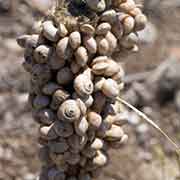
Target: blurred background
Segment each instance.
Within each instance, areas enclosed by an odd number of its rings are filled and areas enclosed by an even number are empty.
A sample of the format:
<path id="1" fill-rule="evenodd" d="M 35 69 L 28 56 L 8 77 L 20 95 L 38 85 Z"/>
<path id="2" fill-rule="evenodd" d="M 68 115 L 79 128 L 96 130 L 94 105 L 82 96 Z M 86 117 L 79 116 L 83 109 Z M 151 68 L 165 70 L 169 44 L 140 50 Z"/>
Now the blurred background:
<path id="1" fill-rule="evenodd" d="M 36 32 L 42 16 L 46 14 L 53 3 L 53 0 L 0 0 L 0 180 L 36 180 L 40 167 L 37 155 L 38 146 L 36 142 L 37 125 L 33 121 L 31 116 L 30 109 L 27 104 L 28 76 L 21 66 L 23 59 L 23 51 L 16 43 L 16 37 L 23 34 Z M 137 54 L 133 54 L 126 58 L 121 60 L 126 71 L 126 75 L 124 80 L 126 84 L 122 97 L 148 115 L 173 138 L 176 142 L 180 144 L 180 46 L 180 0 L 140 0 L 136 2 L 143 3 L 145 13 L 149 19 L 149 23 L 147 27 L 144 31 L 139 33 L 140 43 L 140 50 Z M 180 160 L 171 144 L 153 129 L 132 112 L 126 111 L 129 125 L 125 127 L 126 131 L 129 135 L 129 141 L 127 145 L 121 149 L 111 152 L 112 161 L 105 169 L 99 180 L 180 180 Z"/>

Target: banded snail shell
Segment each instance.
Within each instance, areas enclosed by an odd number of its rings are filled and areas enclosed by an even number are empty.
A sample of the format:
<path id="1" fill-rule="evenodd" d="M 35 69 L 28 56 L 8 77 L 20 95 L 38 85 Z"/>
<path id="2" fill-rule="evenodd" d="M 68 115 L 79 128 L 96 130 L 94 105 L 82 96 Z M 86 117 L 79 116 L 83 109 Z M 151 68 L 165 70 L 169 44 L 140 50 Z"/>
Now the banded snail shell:
<path id="1" fill-rule="evenodd" d="M 77 31 L 75 31 L 71 33 L 69 37 L 69 42 L 71 46 L 73 49 L 77 49 L 81 44 L 81 34 Z"/>
<path id="2" fill-rule="evenodd" d="M 102 118 L 101 115 L 95 112 L 89 112 L 87 116 L 88 121 L 90 125 L 96 128 L 99 128 L 100 127 L 102 122 Z"/>
<path id="3" fill-rule="evenodd" d="M 74 100 L 69 99 L 71 100 L 66 100 L 66 101 L 62 103 L 58 110 L 57 114 L 59 119 L 63 121 L 72 122 L 73 122 L 80 119 L 81 113 L 79 106 L 78 106 L 76 101 Z"/>
<path id="4" fill-rule="evenodd" d="M 97 154 L 93 159 L 93 164 L 94 164 L 101 167 L 101 166 L 105 166 L 106 165 L 108 160 L 107 156 L 100 151 L 98 149 Z"/>
<path id="5" fill-rule="evenodd" d="M 75 78 L 74 83 L 74 88 L 76 91 L 76 92 L 78 95 L 84 97 L 82 96 L 86 96 L 92 94 L 94 89 L 93 82 L 86 76 L 82 74 L 81 74 Z"/>
<path id="6" fill-rule="evenodd" d="M 109 24 L 110 23 L 104 22 L 102 23 L 97 26 L 96 33 L 98 35 L 106 35 L 108 31 L 109 32 L 111 29 L 111 25 Z"/>
<path id="7" fill-rule="evenodd" d="M 84 34 L 93 35 L 95 32 L 95 30 L 93 26 L 89 24 L 82 24 L 80 27 L 80 31 L 84 33 Z"/>
<path id="8" fill-rule="evenodd" d="M 85 46 L 89 53 L 94 54 L 97 52 L 97 44 L 95 39 L 93 38 L 95 37 L 89 36 L 85 36 L 83 42 L 84 42 L 84 46 Z"/>
<path id="9" fill-rule="evenodd" d="M 49 40 L 53 42 L 57 42 L 60 37 L 59 34 L 58 28 L 55 27 L 52 21 L 48 20 L 49 21 L 46 21 L 42 23 L 43 31 L 43 35 Z"/>
<path id="10" fill-rule="evenodd" d="M 115 83 L 117 82 L 111 79 L 107 79 L 104 83 L 102 88 L 102 92 L 108 97 L 113 99 L 117 97 L 119 93 L 119 88 L 117 83 Z"/>
<path id="11" fill-rule="evenodd" d="M 87 64 L 88 60 L 88 54 L 86 48 L 85 48 L 82 46 L 81 46 L 76 50 L 75 55 L 77 64 L 81 66 L 82 67 L 83 67 Z"/>
<path id="12" fill-rule="evenodd" d="M 91 9 L 97 12 L 101 12 L 105 10 L 106 6 L 106 4 L 105 0 L 87 0 L 87 2 L 86 0 L 87 4 L 90 8 Z"/>

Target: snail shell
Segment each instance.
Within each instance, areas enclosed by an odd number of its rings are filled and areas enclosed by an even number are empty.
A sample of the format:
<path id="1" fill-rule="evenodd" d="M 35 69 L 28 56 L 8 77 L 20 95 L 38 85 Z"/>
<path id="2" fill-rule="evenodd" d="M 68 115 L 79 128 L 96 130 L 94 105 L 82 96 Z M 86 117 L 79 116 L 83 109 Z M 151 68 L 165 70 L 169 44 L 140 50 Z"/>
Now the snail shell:
<path id="1" fill-rule="evenodd" d="M 106 140 L 110 141 L 114 141 L 119 140 L 123 137 L 124 133 L 124 132 L 121 127 L 118 126 L 113 124 L 111 127 L 111 129 L 110 129 L 105 132 L 106 136 Z"/>
<path id="2" fill-rule="evenodd" d="M 34 111 L 33 114 L 33 118 L 38 122 L 43 124 L 44 125 L 50 125 L 56 120 L 56 116 L 52 110 L 50 109 L 44 108 L 46 109 L 44 109 L 38 111 Z"/>
<path id="3" fill-rule="evenodd" d="M 76 101 L 74 100 L 65 100 L 67 101 L 63 102 L 58 110 L 57 114 L 59 119 L 63 121 L 72 122 L 73 122 L 80 119 L 81 113 L 80 109 Z"/>
<path id="4" fill-rule="evenodd" d="M 65 138 L 70 137 L 73 133 L 74 132 L 72 124 L 70 123 L 58 121 L 55 121 L 54 125 L 53 126 L 54 130 L 58 136 Z"/>
<path id="5" fill-rule="evenodd" d="M 108 66 L 107 67 L 105 70 L 104 75 L 108 77 L 109 75 L 109 77 L 114 75 L 115 74 L 119 72 L 119 66 L 114 60 L 111 60 L 107 61 Z"/>
<path id="6" fill-rule="evenodd" d="M 98 35 L 106 35 L 108 31 L 109 32 L 111 29 L 111 25 L 109 23 L 105 22 L 103 23 L 102 23 L 97 26 L 96 33 Z"/>
<path id="7" fill-rule="evenodd" d="M 60 37 L 65 37 L 68 33 L 68 31 L 64 24 L 60 23 L 58 27 L 58 29 Z"/>
<path id="8" fill-rule="evenodd" d="M 120 42 L 120 45 L 125 48 L 130 49 L 134 47 L 134 44 L 135 46 L 138 42 L 138 38 L 136 34 L 135 33 L 131 33 L 128 35 L 123 37 Z"/>
<path id="9" fill-rule="evenodd" d="M 108 97 L 113 99 L 117 97 L 119 93 L 119 88 L 117 82 L 112 79 L 107 79 L 104 83 L 102 88 L 102 92 Z"/>
<path id="10" fill-rule="evenodd" d="M 101 115 L 95 112 L 89 112 L 87 116 L 87 117 L 89 124 L 96 128 L 99 128 L 100 127 L 102 122 L 102 118 Z"/>
<path id="11" fill-rule="evenodd" d="M 76 74 L 80 71 L 81 67 L 81 66 L 77 64 L 73 59 L 70 66 L 72 72 L 74 73 L 72 74 Z"/>
<path id="12" fill-rule="evenodd" d="M 106 62 L 110 59 L 106 56 L 99 56 L 97 57 L 92 60 L 92 65 L 91 63 L 92 66 L 96 64 L 97 63 Z"/>
<path id="13" fill-rule="evenodd" d="M 140 8 L 137 7 L 135 8 L 130 11 L 129 12 L 130 15 L 134 17 L 140 14 L 142 14 L 142 12 Z"/>
<path id="14" fill-rule="evenodd" d="M 47 63 L 48 60 L 52 52 L 52 48 L 46 45 L 41 45 L 37 47 L 34 52 L 34 57 L 36 62 L 39 63 Z"/>
<path id="15" fill-rule="evenodd" d="M 121 39 L 123 35 L 123 30 L 124 32 L 123 28 L 123 24 L 122 24 L 120 15 L 117 15 L 116 20 L 112 27 L 112 30 L 113 34 L 117 37 L 115 38 Z"/>
<path id="16" fill-rule="evenodd" d="M 67 139 L 67 140 L 70 147 L 71 148 L 70 151 L 77 153 L 83 149 L 87 142 L 88 141 L 87 136 L 79 136 L 75 134 L 74 134 Z"/>
<path id="17" fill-rule="evenodd" d="M 83 115 L 86 115 L 87 109 L 86 105 L 85 104 L 80 98 L 76 97 L 76 100 L 79 107 L 81 111 L 82 116 Z"/>
<path id="18" fill-rule="evenodd" d="M 116 11 L 112 9 L 110 10 L 106 10 L 108 11 L 103 12 L 100 18 L 101 18 L 101 21 L 110 22 L 112 25 L 115 21 L 116 17 Z"/>
<path id="19" fill-rule="evenodd" d="M 104 145 L 104 141 L 102 139 L 96 138 L 91 145 L 91 148 L 97 150 L 102 149 Z"/>
<path id="20" fill-rule="evenodd" d="M 100 91 L 101 90 L 103 85 L 105 81 L 105 78 L 100 76 L 98 76 L 95 78 L 94 85 L 94 91 L 97 92 L 95 91 Z"/>
<path id="21" fill-rule="evenodd" d="M 82 136 L 87 132 L 89 125 L 87 119 L 84 117 L 82 117 L 79 121 L 75 121 L 74 124 L 76 133 L 80 136 Z"/>
<path id="22" fill-rule="evenodd" d="M 94 89 L 93 82 L 86 76 L 82 74 L 81 74 L 75 78 L 74 83 L 74 88 L 76 91 L 76 92 L 78 95 L 84 97 L 82 96 L 87 96 L 92 94 Z"/>
<path id="23" fill-rule="evenodd" d="M 112 76 L 112 79 L 116 81 L 119 85 L 120 82 L 121 84 L 125 75 L 125 73 L 121 65 L 119 63 L 119 72 L 118 72 Z"/>
<path id="24" fill-rule="evenodd" d="M 128 34 L 132 32 L 134 29 L 135 25 L 135 21 L 133 17 L 129 16 L 127 17 L 123 20 L 124 34 Z"/>
<path id="25" fill-rule="evenodd" d="M 65 161 L 69 164 L 71 165 L 75 165 L 79 163 L 80 159 L 80 154 L 79 153 L 65 152 L 64 157 Z"/>
<path id="26" fill-rule="evenodd" d="M 110 46 L 108 40 L 105 38 L 101 38 L 103 39 L 99 40 L 98 44 L 97 42 L 98 46 L 98 51 L 100 55 L 108 55 L 110 51 Z"/>
<path id="27" fill-rule="evenodd" d="M 93 35 L 95 32 L 95 30 L 93 26 L 89 24 L 82 24 L 80 27 L 80 31 L 84 33 L 85 34 L 89 35 Z"/>
<path id="28" fill-rule="evenodd" d="M 143 14 L 137 14 L 139 15 L 135 16 L 135 30 L 138 31 L 143 30 L 145 27 L 147 23 L 147 17 Z"/>
<path id="29" fill-rule="evenodd" d="M 83 67 L 87 64 L 88 58 L 88 54 L 86 48 L 85 48 L 82 46 L 81 46 L 76 50 L 75 55 L 77 64 L 81 66 L 82 67 Z"/>
<path id="30" fill-rule="evenodd" d="M 108 160 L 107 156 L 100 151 L 98 149 L 97 154 L 93 159 L 93 164 L 94 164 L 101 167 L 101 166 L 105 166 L 106 165 Z"/>
<path id="31" fill-rule="evenodd" d="M 108 143 L 110 147 L 114 149 L 118 149 L 127 143 L 128 139 L 128 135 L 126 134 L 125 133 L 119 141 L 111 141 Z"/>
<path id="32" fill-rule="evenodd" d="M 70 68 L 66 67 L 65 67 L 61 69 L 60 69 L 57 74 L 57 82 L 61 85 L 67 85 L 68 84 L 73 80 L 74 76 Z"/>
<path id="33" fill-rule="evenodd" d="M 50 102 L 50 100 L 48 96 L 38 95 L 37 95 L 34 100 L 33 103 L 33 107 L 36 109 L 40 109 L 44 108 L 48 106 Z"/>
<path id="34" fill-rule="evenodd" d="M 66 91 L 64 89 L 60 88 L 61 89 L 56 90 L 53 95 L 52 97 L 52 101 L 50 106 L 53 110 L 57 110 L 62 103 L 69 98 L 70 98 L 70 94 Z"/>
<path id="35" fill-rule="evenodd" d="M 51 82 L 47 83 L 47 84 L 43 86 L 42 91 L 45 95 L 53 95 L 54 92 L 60 88 L 61 87 L 57 84 L 53 82 Z"/>
<path id="36" fill-rule="evenodd" d="M 69 59 L 71 58 L 73 53 L 72 50 L 69 45 L 69 38 L 67 37 L 65 37 L 61 39 L 57 44 L 56 49 L 57 55 L 61 58 L 65 59 Z"/>
<path id="37" fill-rule="evenodd" d="M 95 75 L 103 75 L 105 71 L 108 66 L 108 63 L 106 62 L 99 62 L 101 63 L 97 63 L 92 66 L 92 70 Z"/>
<path id="38" fill-rule="evenodd" d="M 53 128 L 53 124 L 49 126 L 44 126 L 40 127 L 39 132 L 40 137 L 46 140 L 52 140 L 57 138 L 58 137 Z"/>
<path id="39" fill-rule="evenodd" d="M 49 62 L 48 63 L 51 69 L 54 70 L 58 70 L 62 68 L 62 66 L 63 68 L 66 62 L 65 59 L 61 58 L 58 57 L 56 52 L 53 52 L 51 57 L 49 58 Z"/>
<path id="40" fill-rule="evenodd" d="M 97 45 L 96 41 L 93 36 L 85 36 L 83 40 L 84 44 L 84 45 L 90 54 L 95 54 L 97 51 Z"/>
<path id="41" fill-rule="evenodd" d="M 76 94 L 78 93 L 74 93 L 73 96 L 73 98 L 80 102 L 82 104 L 84 104 L 82 106 L 86 105 L 84 106 L 86 106 L 86 110 L 84 110 L 85 113 L 81 113 L 84 114 L 86 113 L 87 110 L 87 108 L 91 107 L 93 103 L 94 99 L 93 99 L 92 95 L 82 97 L 78 95 Z M 83 109 L 85 109 L 84 107 Z"/>
<path id="42" fill-rule="evenodd" d="M 29 35 L 22 35 L 18 37 L 16 41 L 17 41 L 18 45 L 23 48 L 26 48 L 26 43 L 28 39 L 28 38 L 32 37 Z"/>
<path id="43" fill-rule="evenodd" d="M 91 80 L 95 79 L 94 78 L 94 74 L 93 76 L 92 69 L 88 67 L 81 73 Z"/>
<path id="44" fill-rule="evenodd" d="M 101 12 L 105 10 L 106 6 L 106 4 L 105 0 L 86 0 L 87 4 L 90 8 L 91 9 L 97 12 Z"/>
<path id="45" fill-rule="evenodd" d="M 136 4 L 135 4 L 134 0 L 128 0 L 125 2 L 120 4 L 119 7 L 122 11 L 127 12 L 131 11 L 132 9 L 136 8 Z"/>
<path id="46" fill-rule="evenodd" d="M 102 110 L 106 102 L 106 97 L 103 93 L 99 92 L 95 92 L 97 93 L 94 93 L 94 102 L 92 108 L 95 112 L 100 113 L 101 113 Z"/>
<path id="47" fill-rule="evenodd" d="M 87 158 L 93 158 L 96 154 L 96 150 L 91 148 L 90 146 L 86 146 L 82 151 L 82 155 L 83 155 Z"/>
<path id="48" fill-rule="evenodd" d="M 116 50 L 117 46 L 117 38 L 109 31 L 106 35 L 105 37 L 109 44 L 109 51 L 112 53 Z"/>
<path id="49" fill-rule="evenodd" d="M 52 170 L 48 171 L 48 180 L 58 180 L 56 179 L 61 180 L 65 180 L 66 178 L 65 174 L 63 172 L 59 171 L 56 169 L 50 169 Z"/>
<path id="50" fill-rule="evenodd" d="M 51 153 L 55 153 L 60 154 L 66 152 L 68 150 L 69 146 L 67 143 L 68 142 L 64 139 L 60 139 L 60 141 L 49 141 L 48 146 L 50 150 Z"/>
<path id="51" fill-rule="evenodd" d="M 60 37 L 59 38 L 59 33 L 58 28 L 57 28 L 54 26 L 52 21 L 48 20 L 49 21 L 46 21 L 42 23 L 43 31 L 43 35 L 49 40 L 53 42 L 57 42 Z"/>
<path id="52" fill-rule="evenodd" d="M 77 49 L 81 44 L 81 34 L 77 31 L 73 32 L 72 32 L 69 37 L 69 42 L 71 46 L 73 49 Z"/>

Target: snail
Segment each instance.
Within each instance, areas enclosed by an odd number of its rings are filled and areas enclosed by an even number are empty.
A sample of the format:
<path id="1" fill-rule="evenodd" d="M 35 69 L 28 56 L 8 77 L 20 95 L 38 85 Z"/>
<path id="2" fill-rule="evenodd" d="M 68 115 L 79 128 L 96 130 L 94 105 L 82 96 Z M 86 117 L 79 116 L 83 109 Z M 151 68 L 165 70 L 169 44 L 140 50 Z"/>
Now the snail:
<path id="1" fill-rule="evenodd" d="M 74 131 L 73 128 L 72 124 L 71 124 L 67 122 L 63 122 L 56 120 L 54 124 L 53 123 L 53 128 L 57 135 L 61 137 L 66 138 L 72 135 Z"/>
<path id="2" fill-rule="evenodd" d="M 98 129 L 101 125 L 102 121 L 102 119 L 101 115 L 98 114 L 98 113 L 91 111 L 93 112 L 89 112 L 87 116 L 88 121 L 90 125 Z"/>
<path id="3" fill-rule="evenodd" d="M 60 69 L 57 74 L 57 80 L 58 84 L 62 85 L 66 85 L 70 83 L 72 81 L 74 76 L 70 68 L 69 67 L 65 67 L 61 69 Z"/>
<path id="4" fill-rule="evenodd" d="M 55 27 L 52 21 L 48 20 L 49 21 L 46 21 L 42 23 L 43 35 L 49 40 L 53 42 L 54 42 L 58 41 L 59 37 L 59 33 L 58 28 Z"/>
<path id="5" fill-rule="evenodd" d="M 62 103 L 58 110 L 57 114 L 59 119 L 60 120 L 69 122 L 73 122 L 80 119 L 81 113 L 80 109 L 76 101 L 71 99 L 69 99 Z"/>
<path id="6" fill-rule="evenodd" d="M 94 88 L 93 83 L 88 77 L 82 74 L 81 74 L 75 78 L 74 83 L 74 89 L 75 89 L 77 94 L 80 96 L 84 97 L 85 96 L 91 95 L 93 91 Z"/>
<path id="7" fill-rule="evenodd" d="M 106 3 L 105 0 L 86 0 L 86 2 L 91 9 L 95 11 L 100 12 L 104 11 L 106 7 Z"/>
<path id="8" fill-rule="evenodd" d="M 91 145 L 91 148 L 94 149 L 98 150 L 102 149 L 104 145 L 104 141 L 102 139 L 96 138 Z"/>
<path id="9" fill-rule="evenodd" d="M 58 32 L 60 36 L 61 37 L 65 37 L 68 33 L 68 31 L 64 24 L 60 23 L 59 24 L 58 28 Z"/>
<path id="10" fill-rule="evenodd" d="M 46 140 L 53 140 L 57 138 L 58 136 L 55 132 L 53 128 L 53 125 L 49 125 L 51 126 L 44 126 L 40 127 L 39 132 L 40 137 Z"/>
<path id="11" fill-rule="evenodd" d="M 77 49 L 81 44 L 81 34 L 77 31 L 72 32 L 69 36 L 69 43 L 70 45 L 73 49 Z"/>
<path id="12" fill-rule="evenodd" d="M 52 100 L 50 106 L 53 110 L 57 110 L 62 103 L 66 100 L 70 98 L 70 94 L 68 92 L 61 88 L 60 88 L 54 92 L 52 96 Z"/>
<path id="13" fill-rule="evenodd" d="M 145 27 L 147 23 L 147 17 L 146 16 L 142 14 L 139 14 L 135 16 L 135 30 L 138 31 L 143 30 Z"/>
<path id="14" fill-rule="evenodd" d="M 95 29 L 92 25 L 88 24 L 82 24 L 80 27 L 80 31 L 85 34 L 89 35 L 93 35 L 95 33 Z"/>
<path id="15" fill-rule="evenodd" d="M 84 37 L 83 42 L 85 47 L 88 51 L 90 54 L 95 54 L 97 51 L 97 45 L 96 41 L 93 36 L 88 36 L 88 35 Z"/>
<path id="16" fill-rule="evenodd" d="M 103 12 L 100 18 L 101 18 L 101 21 L 108 22 L 111 24 L 113 24 L 115 22 L 116 16 L 116 11 L 112 9 L 110 10 L 106 10 L 108 11 Z"/>
<path id="17" fill-rule="evenodd" d="M 98 166 L 105 166 L 106 165 L 108 160 L 106 155 L 102 153 L 102 152 L 98 150 L 97 153 L 97 154 L 93 159 L 93 164 L 97 165 Z"/>
<path id="18" fill-rule="evenodd" d="M 102 23 L 97 26 L 96 33 L 98 35 L 106 35 L 108 31 L 109 32 L 111 29 L 111 25 L 109 24 L 110 23 L 104 22 Z"/>
<path id="19" fill-rule="evenodd" d="M 82 46 L 81 46 L 76 50 L 75 55 L 77 64 L 81 66 L 82 67 L 83 67 L 87 64 L 88 58 L 88 54 L 86 48 L 85 48 Z"/>
<path id="20" fill-rule="evenodd" d="M 58 43 L 57 44 L 56 48 L 56 52 L 59 57 L 64 59 L 68 59 L 72 57 L 72 50 L 69 44 L 69 38 L 67 37 L 63 37 L 65 38 L 60 39 Z"/>
<path id="21" fill-rule="evenodd" d="M 83 117 L 79 120 L 74 122 L 75 128 L 76 133 L 80 136 L 83 136 L 86 132 L 88 129 L 89 125 L 87 119 L 84 117 Z"/>

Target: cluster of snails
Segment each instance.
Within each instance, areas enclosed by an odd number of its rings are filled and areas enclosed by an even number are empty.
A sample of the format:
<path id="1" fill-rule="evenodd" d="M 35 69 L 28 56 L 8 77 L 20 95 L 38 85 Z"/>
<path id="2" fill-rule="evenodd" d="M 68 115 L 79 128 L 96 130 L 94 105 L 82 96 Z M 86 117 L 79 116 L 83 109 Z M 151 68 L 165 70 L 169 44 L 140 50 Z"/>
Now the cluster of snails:
<path id="1" fill-rule="evenodd" d="M 92 11 L 98 11 L 99 15 L 98 21 L 96 25 L 85 22 L 78 22 L 74 28 L 62 22 L 55 21 L 54 18 L 48 17 L 42 23 L 42 28 L 40 34 L 24 35 L 17 39 L 18 44 L 25 49 L 23 66 L 26 71 L 30 73 L 30 82 L 31 86 L 29 94 L 29 102 L 32 106 L 33 116 L 36 122 L 40 124 L 38 137 L 41 147 L 39 153 L 40 160 L 42 161 L 42 172 L 39 180 L 88 180 L 96 177 L 103 167 L 109 163 L 108 150 L 111 148 L 118 148 L 127 141 L 128 137 L 123 131 L 122 126 L 126 122 L 116 99 L 123 86 L 122 80 L 124 72 L 120 64 L 112 58 L 117 53 L 119 53 L 122 46 L 130 51 L 137 47 L 137 40 L 136 31 L 144 28 L 147 20 L 140 10 L 132 0 L 122 0 L 112 1 L 111 9 L 107 8 L 104 0 L 87 0 L 87 3 Z"/>

